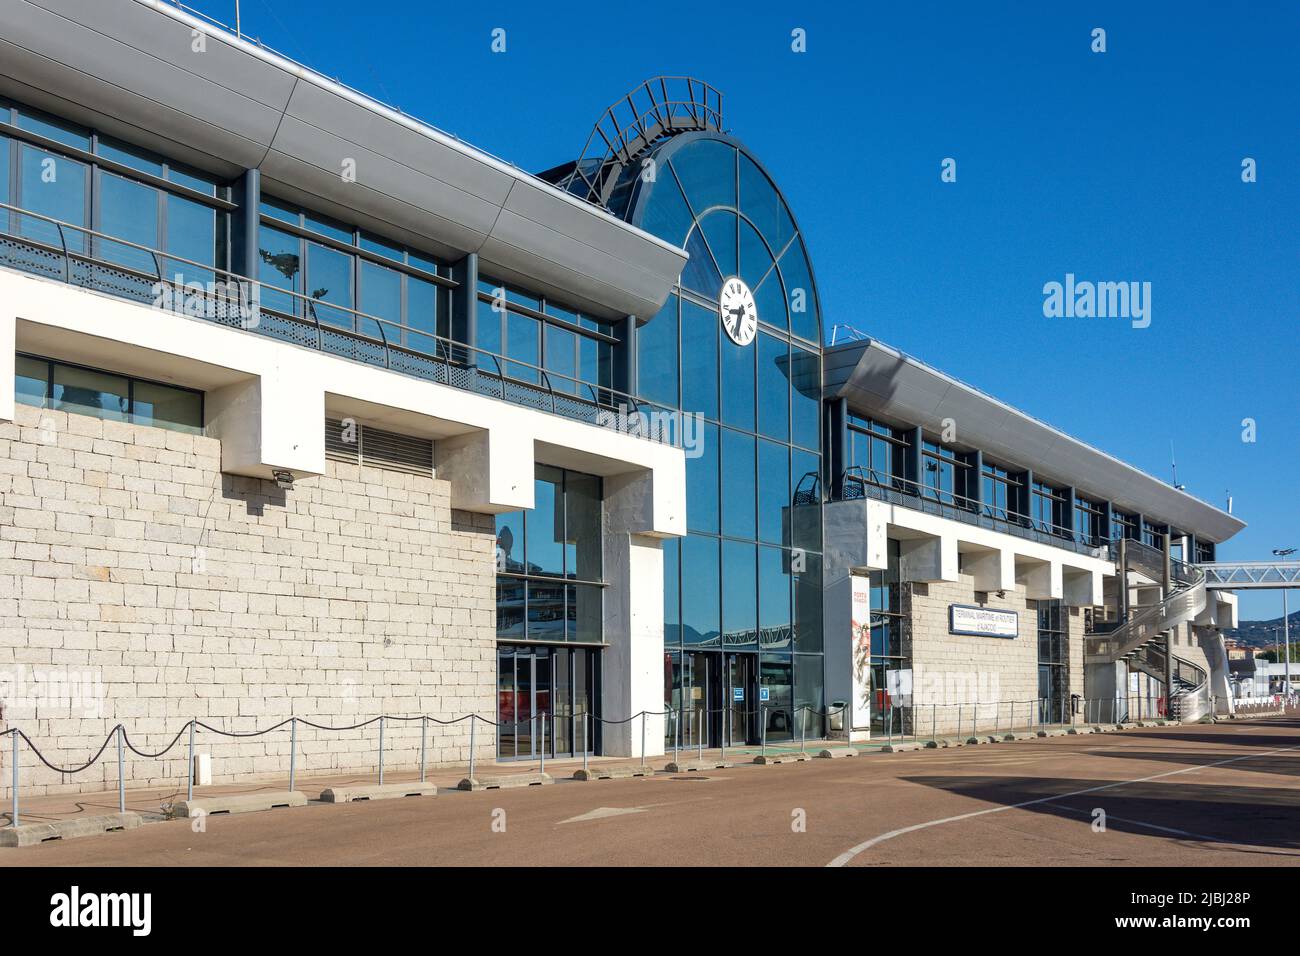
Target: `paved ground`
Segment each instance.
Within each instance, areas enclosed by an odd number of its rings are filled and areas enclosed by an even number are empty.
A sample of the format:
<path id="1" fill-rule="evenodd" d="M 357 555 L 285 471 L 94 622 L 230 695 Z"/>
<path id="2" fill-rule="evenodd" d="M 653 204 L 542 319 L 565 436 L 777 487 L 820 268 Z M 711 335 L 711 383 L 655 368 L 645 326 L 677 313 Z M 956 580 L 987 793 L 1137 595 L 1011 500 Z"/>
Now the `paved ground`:
<path id="1" fill-rule="evenodd" d="M 562 782 L 546 787 L 337 806 L 321 805 L 206 820 L 206 832 L 192 832 L 190 820 L 155 823 L 134 831 L 0 851 L 0 866 L 65 865 L 646 865 L 1204 865 L 1300 865 L 1300 717 L 1293 717 L 1129 731 L 925 751 L 590 783 Z M 1092 825 L 1098 809 L 1106 814 L 1104 833 Z"/>

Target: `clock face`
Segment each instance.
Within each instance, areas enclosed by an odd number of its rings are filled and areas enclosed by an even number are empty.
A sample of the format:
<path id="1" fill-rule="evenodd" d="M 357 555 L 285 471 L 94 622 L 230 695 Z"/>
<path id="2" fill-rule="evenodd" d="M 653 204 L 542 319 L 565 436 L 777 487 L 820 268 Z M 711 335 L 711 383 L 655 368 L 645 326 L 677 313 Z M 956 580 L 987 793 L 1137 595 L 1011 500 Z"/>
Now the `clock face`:
<path id="1" fill-rule="evenodd" d="M 731 340 L 740 346 L 746 346 L 753 341 L 756 333 L 758 316 L 755 302 L 752 292 L 744 281 L 737 277 L 730 277 L 723 282 L 719 300 L 720 315 L 722 326 Z"/>

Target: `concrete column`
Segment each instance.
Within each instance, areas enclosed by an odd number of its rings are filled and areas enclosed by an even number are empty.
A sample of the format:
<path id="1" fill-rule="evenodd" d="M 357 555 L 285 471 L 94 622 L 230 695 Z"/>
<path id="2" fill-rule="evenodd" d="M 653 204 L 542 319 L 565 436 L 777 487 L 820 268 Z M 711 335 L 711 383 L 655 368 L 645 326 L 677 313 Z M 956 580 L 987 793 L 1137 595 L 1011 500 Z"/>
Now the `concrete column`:
<path id="1" fill-rule="evenodd" d="M 604 536 L 604 576 L 609 585 L 604 591 L 604 631 L 607 647 L 604 652 L 601 718 L 622 721 L 645 710 L 654 715 L 645 717 L 644 737 L 647 757 L 664 754 L 665 717 L 661 716 L 665 703 L 664 670 L 663 557 L 660 539 L 610 528 Z M 641 758 L 642 718 L 615 724 L 605 724 L 602 731 L 603 754 Z"/>
<path id="2" fill-rule="evenodd" d="M 477 338 L 476 330 L 478 269 L 478 256 L 474 253 L 470 253 L 452 266 L 452 277 L 459 285 L 452 295 L 452 305 L 449 325 L 451 338 L 471 346 L 476 344 Z"/>
<path id="3" fill-rule="evenodd" d="M 533 508 L 535 460 L 533 442 L 504 427 L 473 432 L 439 441 L 437 445 L 437 473 L 439 478 L 450 482 L 452 508 L 481 513 L 499 513 Z"/>
<path id="4" fill-rule="evenodd" d="M 231 271 L 255 279 L 260 271 L 259 237 L 261 192 L 260 169 L 248 169 L 235 184 L 234 199 L 239 208 L 232 214 L 231 229 Z"/>

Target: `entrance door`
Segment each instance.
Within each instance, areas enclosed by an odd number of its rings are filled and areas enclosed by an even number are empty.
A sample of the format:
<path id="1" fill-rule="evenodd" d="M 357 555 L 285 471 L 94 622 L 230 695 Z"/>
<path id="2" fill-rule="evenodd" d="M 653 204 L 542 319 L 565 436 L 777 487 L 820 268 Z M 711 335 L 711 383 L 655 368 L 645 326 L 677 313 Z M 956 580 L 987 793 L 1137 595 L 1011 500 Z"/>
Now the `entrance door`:
<path id="1" fill-rule="evenodd" d="M 598 753 L 601 728 L 599 721 L 600 650 L 592 648 L 563 648 L 501 645 L 498 649 L 498 755 L 500 759 L 536 759 L 544 747 L 548 757 L 571 756 L 583 753 L 584 737 L 587 753 Z"/>
<path id="2" fill-rule="evenodd" d="M 722 663 L 722 720 L 717 739 L 725 739 L 727 746 L 738 746 L 756 741 L 757 711 L 757 678 L 756 655 L 743 653 L 724 653 Z"/>

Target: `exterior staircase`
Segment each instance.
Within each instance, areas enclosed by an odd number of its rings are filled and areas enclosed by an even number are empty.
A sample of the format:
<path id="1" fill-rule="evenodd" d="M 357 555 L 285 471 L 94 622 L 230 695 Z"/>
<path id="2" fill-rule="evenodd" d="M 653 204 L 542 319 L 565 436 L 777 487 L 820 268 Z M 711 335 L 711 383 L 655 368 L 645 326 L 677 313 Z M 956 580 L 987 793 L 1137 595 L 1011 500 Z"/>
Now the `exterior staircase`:
<path id="1" fill-rule="evenodd" d="M 1158 602 L 1132 608 L 1127 619 L 1110 632 L 1090 636 L 1086 639 L 1085 654 L 1087 662 L 1105 664 L 1125 661 L 1131 669 L 1145 673 L 1162 682 L 1166 680 L 1165 636 L 1171 629 L 1195 619 L 1206 607 L 1206 575 L 1200 567 L 1171 560 L 1171 583 L 1168 593 Z M 1211 709 L 1208 675 L 1204 668 L 1175 654 L 1173 664 L 1173 686 L 1167 689 L 1167 715 L 1173 719 L 1193 721 L 1209 714 Z M 1127 541 L 1127 570 L 1139 572 L 1155 582 L 1163 582 L 1165 556 L 1161 551 L 1136 541 Z"/>

